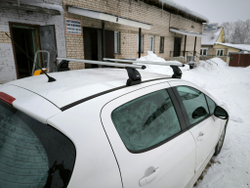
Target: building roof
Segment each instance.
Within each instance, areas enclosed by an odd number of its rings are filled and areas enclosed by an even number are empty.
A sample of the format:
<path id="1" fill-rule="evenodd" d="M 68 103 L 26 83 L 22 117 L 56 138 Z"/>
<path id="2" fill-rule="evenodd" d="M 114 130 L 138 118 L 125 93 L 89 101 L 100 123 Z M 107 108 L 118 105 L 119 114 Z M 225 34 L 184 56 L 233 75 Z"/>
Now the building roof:
<path id="1" fill-rule="evenodd" d="M 238 44 L 224 43 L 217 42 L 214 44 L 217 44 L 229 47 L 238 49 L 244 51 L 249 51 L 250 53 L 250 45 L 244 44 Z"/>
<path id="2" fill-rule="evenodd" d="M 202 45 L 214 45 L 216 42 L 221 33 L 223 28 L 218 28 L 217 31 L 213 32 L 213 31 L 206 32 L 203 34 L 207 34 L 206 35 L 202 37 L 201 44 Z"/>

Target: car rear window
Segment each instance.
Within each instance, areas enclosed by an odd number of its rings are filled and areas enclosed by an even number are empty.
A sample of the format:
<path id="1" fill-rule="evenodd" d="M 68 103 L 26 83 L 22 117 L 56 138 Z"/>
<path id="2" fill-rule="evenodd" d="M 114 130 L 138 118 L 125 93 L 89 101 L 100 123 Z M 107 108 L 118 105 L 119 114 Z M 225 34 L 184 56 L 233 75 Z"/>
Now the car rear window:
<path id="1" fill-rule="evenodd" d="M 66 187 L 68 184 L 73 170 L 76 152 L 73 143 L 63 134 L 56 129 L 46 124 L 44 124 L 36 120 L 0 101 L 0 187 L 9 188 L 18 187 L 25 188 L 60 187 Z"/>

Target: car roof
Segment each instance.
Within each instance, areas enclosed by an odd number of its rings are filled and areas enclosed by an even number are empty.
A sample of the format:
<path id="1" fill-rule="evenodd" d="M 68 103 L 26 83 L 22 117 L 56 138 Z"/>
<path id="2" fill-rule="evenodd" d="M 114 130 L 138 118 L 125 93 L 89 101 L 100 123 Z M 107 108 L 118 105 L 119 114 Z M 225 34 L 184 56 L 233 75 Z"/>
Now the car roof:
<path id="1" fill-rule="evenodd" d="M 54 82 L 48 82 L 48 78 L 44 75 L 37 76 L 21 79 L 6 83 L 7 84 L 17 86 L 30 91 L 44 98 L 52 103 L 59 108 L 66 106 L 82 99 L 107 91 L 124 86 L 127 87 L 126 84 L 128 77 L 127 71 L 123 69 L 99 68 L 93 69 L 85 69 L 72 71 L 58 72 L 48 74 L 57 80 Z M 147 81 L 152 79 L 167 78 L 172 78 L 170 76 L 142 71 L 140 73 L 142 77 L 142 81 Z"/>

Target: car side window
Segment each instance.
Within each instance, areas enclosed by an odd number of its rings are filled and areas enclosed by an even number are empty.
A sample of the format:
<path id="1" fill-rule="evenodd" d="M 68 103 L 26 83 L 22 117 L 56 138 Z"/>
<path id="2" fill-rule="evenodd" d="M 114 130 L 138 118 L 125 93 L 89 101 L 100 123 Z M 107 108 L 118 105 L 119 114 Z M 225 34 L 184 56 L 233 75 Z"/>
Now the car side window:
<path id="1" fill-rule="evenodd" d="M 167 90 L 161 90 L 141 97 L 131 101 L 115 109 L 112 113 L 112 120 L 116 128 L 118 133 L 127 149 L 132 152 L 141 152 L 146 150 L 163 142 L 167 139 L 173 136 L 181 131 L 181 129 L 177 115 Z"/>
<path id="2" fill-rule="evenodd" d="M 215 102 L 210 98 L 207 96 L 206 97 L 206 98 L 208 105 L 210 113 L 211 114 L 213 114 L 216 106 Z"/>
<path id="3" fill-rule="evenodd" d="M 176 88 L 180 96 L 187 113 L 190 124 L 191 125 L 193 125 L 201 120 L 206 118 L 209 114 L 209 112 L 207 104 L 205 97 L 205 95 L 200 91 L 191 87 L 184 86 L 180 86 Z"/>

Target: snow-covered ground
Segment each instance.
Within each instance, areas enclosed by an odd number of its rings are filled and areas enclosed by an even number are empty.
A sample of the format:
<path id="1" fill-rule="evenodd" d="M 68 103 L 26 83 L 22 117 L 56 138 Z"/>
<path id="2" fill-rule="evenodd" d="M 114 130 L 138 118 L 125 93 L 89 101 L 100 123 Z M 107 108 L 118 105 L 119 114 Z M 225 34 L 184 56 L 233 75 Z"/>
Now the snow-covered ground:
<path id="1" fill-rule="evenodd" d="M 218 58 L 214 58 L 212 63 L 202 62 L 201 61 L 195 69 L 189 70 L 188 67 L 183 68 L 183 75 L 182 79 L 192 82 L 205 89 L 221 102 L 226 104 L 229 111 L 230 119 L 227 130 L 226 136 L 223 147 L 220 154 L 212 160 L 211 165 L 204 173 L 203 179 L 197 182 L 197 188 L 250 188 L 250 66 L 246 68 L 241 68 L 229 67 L 225 62 Z M 164 68 L 157 66 L 147 66 L 147 70 L 160 73 L 167 72 L 171 74 L 171 70 L 168 67 Z"/>

